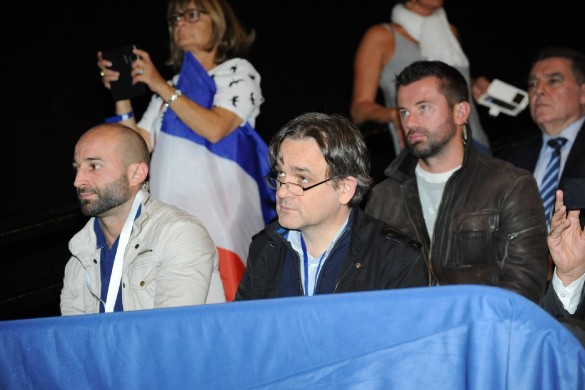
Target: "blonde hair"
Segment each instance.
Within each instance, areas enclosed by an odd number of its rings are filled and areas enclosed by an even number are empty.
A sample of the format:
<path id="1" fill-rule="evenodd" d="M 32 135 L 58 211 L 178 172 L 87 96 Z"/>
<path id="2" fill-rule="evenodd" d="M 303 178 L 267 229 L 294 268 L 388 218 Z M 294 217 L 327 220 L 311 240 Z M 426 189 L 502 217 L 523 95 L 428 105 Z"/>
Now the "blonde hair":
<path id="1" fill-rule="evenodd" d="M 185 11 L 190 3 L 193 1 L 198 9 L 206 12 L 210 17 L 212 21 L 212 35 L 206 49 L 208 51 L 217 50 L 215 61 L 216 65 L 222 63 L 229 59 L 239 57 L 244 57 L 247 53 L 255 38 L 255 30 L 247 31 L 238 19 L 229 3 L 225 0 L 170 0 L 167 11 L 167 18 L 177 13 Z M 172 31 L 173 27 L 169 26 L 170 46 L 170 55 L 165 64 L 172 67 L 174 71 L 179 71 L 183 61 L 184 51 L 177 47 L 175 44 Z"/>

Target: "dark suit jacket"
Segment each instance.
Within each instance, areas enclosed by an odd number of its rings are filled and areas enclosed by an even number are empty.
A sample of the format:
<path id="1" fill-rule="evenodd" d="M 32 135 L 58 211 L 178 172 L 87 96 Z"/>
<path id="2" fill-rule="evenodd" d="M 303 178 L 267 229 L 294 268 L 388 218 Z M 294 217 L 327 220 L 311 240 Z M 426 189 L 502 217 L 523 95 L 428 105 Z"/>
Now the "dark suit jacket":
<path id="1" fill-rule="evenodd" d="M 561 302 L 558 298 L 551 283 L 549 285 L 546 292 L 540 303 L 540 306 L 564 325 L 578 338 L 581 343 L 585 346 L 585 289 L 582 291 L 580 303 L 575 312 L 571 314 L 565 310 Z"/>
<path id="2" fill-rule="evenodd" d="M 541 133 L 528 138 L 512 151 L 502 158 L 512 163 L 517 166 L 528 170 L 533 173 L 538 159 L 543 140 Z M 585 178 L 585 122 L 578 133 L 574 143 L 570 151 L 565 165 L 561 175 L 561 190 L 562 184 L 564 178 Z M 585 210 L 581 210 L 580 217 L 581 227 L 585 226 Z"/>
<path id="3" fill-rule="evenodd" d="M 578 308 L 575 313 L 571 315 L 563 309 L 562 305 L 553 290 L 552 286 L 549 286 L 547 292 L 541 302 L 541 306 L 551 314 L 572 329 L 577 336 L 585 346 L 585 290 Z M 510 153 L 502 158 L 512 163 L 517 166 L 528 170 L 533 173 L 536 165 L 542 145 L 542 134 L 529 137 Z M 568 178 L 585 177 L 585 122 L 578 133 L 574 143 L 570 151 L 564 168 L 561 174 L 561 187 L 563 178 Z M 580 217 L 581 228 L 585 223 L 585 210 L 581 210 Z M 581 195 L 585 198 L 585 193 Z"/>

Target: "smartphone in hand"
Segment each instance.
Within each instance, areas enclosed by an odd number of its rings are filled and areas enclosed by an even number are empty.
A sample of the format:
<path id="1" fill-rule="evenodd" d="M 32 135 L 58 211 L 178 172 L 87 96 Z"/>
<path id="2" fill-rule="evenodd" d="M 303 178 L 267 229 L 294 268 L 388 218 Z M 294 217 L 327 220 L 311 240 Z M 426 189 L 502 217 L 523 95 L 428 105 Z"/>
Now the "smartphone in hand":
<path id="1" fill-rule="evenodd" d="M 111 69 L 120 72 L 120 76 L 118 80 L 111 83 L 111 89 L 112 97 L 114 101 L 122 100 L 140 96 L 145 93 L 145 87 L 143 83 L 139 83 L 132 85 L 131 67 L 133 61 L 137 59 L 137 55 L 132 52 L 136 45 L 127 45 L 119 48 L 104 51 L 101 56 L 112 63 Z"/>

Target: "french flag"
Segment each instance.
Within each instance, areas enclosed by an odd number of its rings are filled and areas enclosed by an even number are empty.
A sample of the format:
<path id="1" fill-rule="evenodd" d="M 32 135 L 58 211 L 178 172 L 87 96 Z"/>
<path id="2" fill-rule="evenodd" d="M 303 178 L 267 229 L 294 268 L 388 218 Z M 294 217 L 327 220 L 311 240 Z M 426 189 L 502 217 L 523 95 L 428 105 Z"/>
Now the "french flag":
<path id="1" fill-rule="evenodd" d="M 157 137 L 151 163 L 150 185 L 152 197 L 182 208 L 199 219 L 206 227 L 218 250 L 220 275 L 222 279 L 224 298 L 220 287 L 209 293 L 216 295 L 216 302 L 233 300 L 245 266 L 251 237 L 276 217 L 275 206 L 275 194 L 262 179 L 270 170 L 267 145 L 250 124 L 245 124 L 217 143 L 212 143 L 196 134 L 183 123 L 169 108 L 164 115 L 161 130 Z M 182 94 L 206 108 L 211 108 L 216 88 L 214 81 L 191 53 L 187 51 L 177 85 Z"/>

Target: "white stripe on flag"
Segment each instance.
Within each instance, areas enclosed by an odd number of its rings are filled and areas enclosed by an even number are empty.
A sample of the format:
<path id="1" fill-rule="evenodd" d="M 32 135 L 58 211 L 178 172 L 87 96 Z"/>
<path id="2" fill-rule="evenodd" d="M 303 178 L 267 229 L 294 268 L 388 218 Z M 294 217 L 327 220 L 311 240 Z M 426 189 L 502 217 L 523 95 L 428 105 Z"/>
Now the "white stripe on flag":
<path id="1" fill-rule="evenodd" d="M 255 180 L 250 176 L 235 162 L 216 155 L 203 146 L 178 137 L 160 132 L 151 163 L 151 193 L 154 198 L 181 208 L 200 219 L 208 230 L 216 246 L 235 252 L 245 263 L 252 236 L 264 227 L 258 188 Z M 167 157 L 164 159 L 158 158 L 159 154 Z"/>

